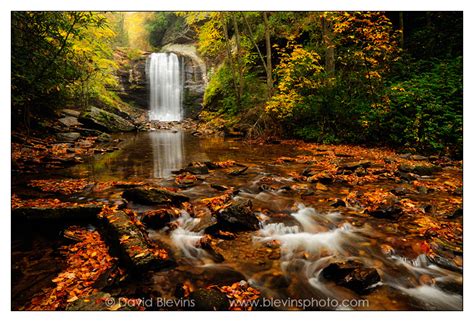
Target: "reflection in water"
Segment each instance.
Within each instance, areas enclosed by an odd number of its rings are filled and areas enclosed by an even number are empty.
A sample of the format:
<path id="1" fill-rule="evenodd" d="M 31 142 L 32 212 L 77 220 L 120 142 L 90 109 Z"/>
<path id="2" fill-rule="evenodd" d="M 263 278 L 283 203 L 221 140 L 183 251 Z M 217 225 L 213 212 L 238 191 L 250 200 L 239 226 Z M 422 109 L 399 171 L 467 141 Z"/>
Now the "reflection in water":
<path id="1" fill-rule="evenodd" d="M 183 132 L 178 132 L 174 133 L 172 132 L 165 131 L 161 132 L 149 132 L 153 154 L 153 177 L 158 178 L 162 178 L 170 176 L 172 170 L 180 169 L 183 165 L 185 154 L 184 156 L 183 141 Z"/>

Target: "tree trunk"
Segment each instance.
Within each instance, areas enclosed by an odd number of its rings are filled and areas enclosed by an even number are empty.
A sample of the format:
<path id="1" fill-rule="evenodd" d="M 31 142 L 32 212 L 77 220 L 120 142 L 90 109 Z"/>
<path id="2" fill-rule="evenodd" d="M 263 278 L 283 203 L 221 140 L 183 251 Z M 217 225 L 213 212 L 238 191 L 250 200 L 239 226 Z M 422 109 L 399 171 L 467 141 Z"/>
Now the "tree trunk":
<path id="1" fill-rule="evenodd" d="M 265 31 L 266 55 L 267 61 L 266 65 L 267 67 L 266 71 L 267 73 L 267 82 L 268 98 L 271 98 L 273 93 L 273 83 L 272 74 L 271 47 L 270 30 L 268 22 L 267 12 L 263 12 L 264 23 Z"/>
<path id="2" fill-rule="evenodd" d="M 250 26 L 246 17 L 244 13 L 241 12 L 243 19 L 247 28 L 248 34 L 249 32 L 248 36 L 256 50 L 262 63 L 262 65 L 264 68 L 265 72 L 267 72 L 267 66 L 265 60 L 265 59 L 254 39 L 254 37 Z"/>
<path id="3" fill-rule="evenodd" d="M 335 47 L 333 37 L 332 26 L 332 22 L 328 21 L 326 18 L 322 18 L 322 22 L 323 40 L 326 48 L 325 59 L 325 68 L 327 75 L 331 78 L 333 78 L 335 74 Z"/>
<path id="4" fill-rule="evenodd" d="M 240 106 L 240 101 L 239 90 L 236 82 L 235 81 L 235 73 L 230 44 L 229 40 L 227 24 L 226 19 L 226 18 L 223 13 L 221 16 L 225 40 L 228 62 L 231 69 L 232 76 L 232 80 L 236 96 L 237 104 L 239 108 Z"/>
<path id="5" fill-rule="evenodd" d="M 239 98 L 241 98 L 243 94 L 243 85 L 244 87 L 243 78 L 243 67 L 241 57 L 240 35 L 240 34 L 237 21 L 235 14 L 236 13 L 232 13 L 232 17 L 235 35 L 236 40 L 237 54 L 237 61 L 238 73 L 239 77 L 238 82 Z"/>

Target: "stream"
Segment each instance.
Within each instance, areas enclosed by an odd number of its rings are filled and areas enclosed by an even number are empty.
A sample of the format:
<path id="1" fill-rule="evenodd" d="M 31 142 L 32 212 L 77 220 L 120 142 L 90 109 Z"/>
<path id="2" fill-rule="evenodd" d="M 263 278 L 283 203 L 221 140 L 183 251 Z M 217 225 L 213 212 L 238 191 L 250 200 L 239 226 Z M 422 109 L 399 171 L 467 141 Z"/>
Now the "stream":
<path id="1" fill-rule="evenodd" d="M 140 278 L 128 280 L 108 292 L 128 297 L 152 294 L 172 299 L 178 286 L 187 283 L 199 288 L 215 284 L 228 285 L 243 279 L 262 293 L 262 299 L 281 299 L 279 303 L 262 309 L 291 310 L 461 310 L 463 306 L 462 287 L 462 268 L 449 264 L 457 254 L 450 253 L 436 262 L 413 246 L 422 238 L 411 230 L 412 218 L 406 216 L 397 220 L 361 215 L 360 210 L 353 207 L 335 207 L 330 204 L 335 200 L 345 198 L 354 187 L 343 183 L 328 184 L 326 189 L 314 189 L 314 185 L 296 182 L 292 174 L 301 172 L 309 165 L 298 162 L 274 162 L 281 157 L 293 158 L 305 153 L 292 144 L 249 144 L 242 141 L 215 137 L 197 137 L 180 129 L 132 134 L 118 134 L 113 137 L 121 140 L 116 151 L 91 157 L 83 163 L 64 169 L 13 177 L 12 191 L 26 190 L 26 183 L 32 179 L 84 178 L 94 182 L 115 181 L 141 181 L 166 187 L 175 187 L 173 171 L 182 169 L 192 162 L 233 160 L 249 167 L 242 175 L 230 176 L 224 171 L 212 171 L 208 174 L 198 175 L 200 183 L 180 191 L 193 201 L 223 194 L 212 187 L 216 185 L 231 187 L 239 191 L 233 198 L 251 201 L 260 223 L 260 228 L 255 231 L 236 232 L 235 239 L 217 239 L 214 248 L 225 260 L 218 263 L 209 252 L 195 245 L 203 237 L 206 217 L 195 218 L 183 209 L 173 225 L 178 228 L 147 229 L 151 239 L 163 241 L 172 247 L 178 265 L 168 270 L 151 272 Z M 323 268 L 338 260 L 355 260 L 376 269 L 381 279 L 365 293 L 357 293 L 321 276 Z M 104 190 L 88 190 L 70 197 L 71 201 L 104 201 L 121 203 L 121 189 L 112 188 Z M 43 237 L 32 229 L 28 250 L 56 260 L 58 255 L 45 249 L 57 247 Z M 448 193 L 440 191 L 427 194 L 407 193 L 414 201 L 429 203 L 434 199 L 447 200 Z M 389 189 L 406 185 L 388 180 L 380 180 L 357 186 L 358 189 Z M 447 180 L 463 175 L 458 168 L 447 168 L 436 177 L 425 180 Z M 13 235 L 13 262 L 17 261 L 16 249 L 25 249 L 25 245 Z M 127 206 L 140 214 L 154 207 L 131 203 Z M 359 161 L 358 155 L 340 157 L 346 162 Z M 462 218 L 452 219 L 462 223 Z"/>

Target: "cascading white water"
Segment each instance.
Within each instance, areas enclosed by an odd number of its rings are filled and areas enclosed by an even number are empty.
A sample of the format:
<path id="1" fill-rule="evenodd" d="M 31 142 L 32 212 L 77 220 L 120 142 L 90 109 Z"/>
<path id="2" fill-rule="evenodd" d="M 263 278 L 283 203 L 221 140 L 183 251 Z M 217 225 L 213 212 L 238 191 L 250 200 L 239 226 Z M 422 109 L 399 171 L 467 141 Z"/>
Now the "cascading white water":
<path id="1" fill-rule="evenodd" d="M 150 91 L 150 109 L 149 116 L 150 120 L 167 121 L 182 121 L 182 97 L 183 79 L 181 72 L 178 56 L 173 53 L 152 53 L 149 58 L 147 69 Z"/>

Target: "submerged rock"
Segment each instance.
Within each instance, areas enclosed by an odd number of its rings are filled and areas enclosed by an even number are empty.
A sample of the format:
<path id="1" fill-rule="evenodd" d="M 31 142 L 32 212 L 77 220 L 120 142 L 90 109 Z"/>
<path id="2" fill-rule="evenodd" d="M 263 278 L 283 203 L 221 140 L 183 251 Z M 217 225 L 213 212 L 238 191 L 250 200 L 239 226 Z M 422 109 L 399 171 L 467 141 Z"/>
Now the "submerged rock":
<path id="1" fill-rule="evenodd" d="M 230 308 L 230 304 L 229 300 L 225 294 L 219 291 L 212 289 L 206 289 L 202 288 L 197 290 L 193 292 L 189 295 L 190 300 L 194 302 L 194 307 L 190 308 L 198 311 L 218 311 L 227 310 Z"/>
<path id="2" fill-rule="evenodd" d="M 352 290 L 357 293 L 362 294 L 367 292 L 371 286 L 380 281 L 380 277 L 376 269 L 366 267 L 359 261 L 350 260 L 345 262 L 338 262 L 332 263 L 323 269 L 321 275 L 327 280 L 333 281 L 338 285 Z"/>
<path id="3" fill-rule="evenodd" d="M 378 218 L 385 219 L 389 219 L 396 220 L 403 215 L 403 210 L 397 205 L 382 205 L 380 206 L 374 210 L 366 211 L 369 215 Z"/>
<path id="4" fill-rule="evenodd" d="M 420 165 L 414 166 L 403 164 L 398 167 L 398 171 L 400 172 L 407 173 L 413 173 L 422 176 L 427 176 L 432 175 L 436 172 L 437 172 L 443 169 L 439 166 L 435 165 Z"/>
<path id="5" fill-rule="evenodd" d="M 250 200 L 243 201 L 236 202 L 229 206 L 221 210 L 216 214 L 217 222 L 217 228 L 230 231 L 240 231 L 259 230 L 259 221 L 252 209 L 252 204 Z"/>
<path id="6" fill-rule="evenodd" d="M 369 161 L 358 161 L 354 162 L 351 162 L 343 164 L 342 163 L 339 167 L 339 170 L 343 170 L 354 171 L 359 168 L 363 168 L 365 169 L 370 167 L 372 163 Z"/>
<path id="7" fill-rule="evenodd" d="M 122 195 L 125 199 L 146 205 L 167 204 L 179 205 L 183 202 L 189 201 L 189 197 L 184 195 L 167 190 L 163 189 L 155 188 L 138 187 L 125 190 Z"/>
<path id="8" fill-rule="evenodd" d="M 79 121 L 87 126 L 103 131 L 110 132 L 127 132 L 135 130 L 135 127 L 132 123 L 118 115 L 109 112 L 95 107 L 92 107 L 87 111 L 82 112 L 79 118 Z"/>

